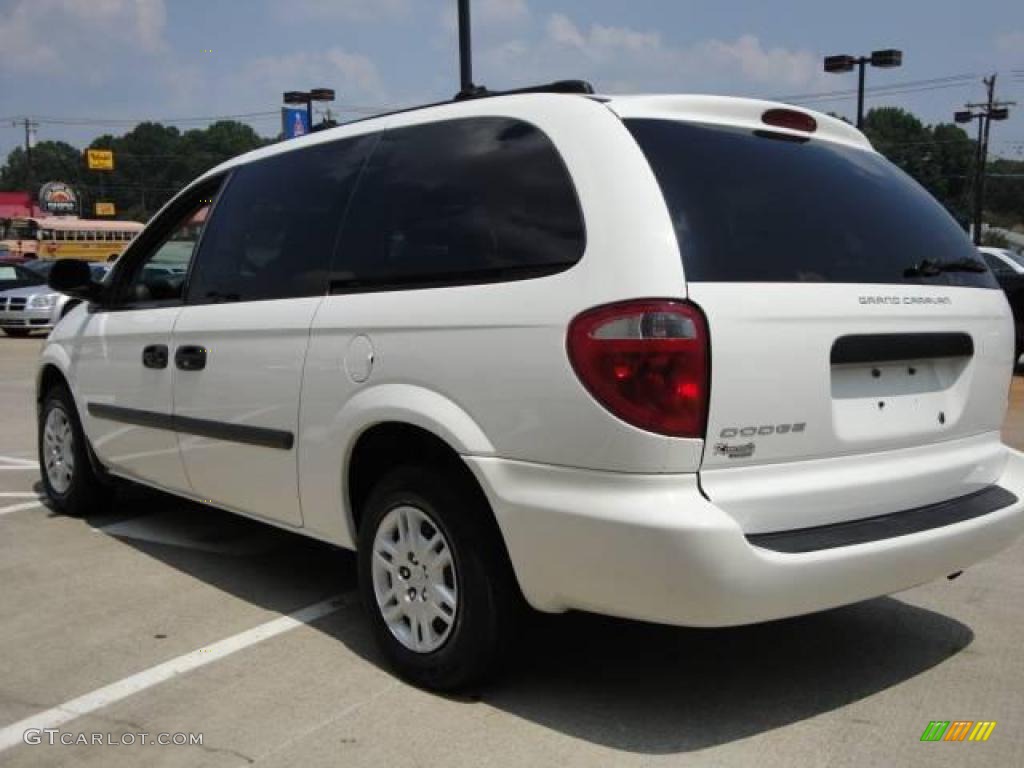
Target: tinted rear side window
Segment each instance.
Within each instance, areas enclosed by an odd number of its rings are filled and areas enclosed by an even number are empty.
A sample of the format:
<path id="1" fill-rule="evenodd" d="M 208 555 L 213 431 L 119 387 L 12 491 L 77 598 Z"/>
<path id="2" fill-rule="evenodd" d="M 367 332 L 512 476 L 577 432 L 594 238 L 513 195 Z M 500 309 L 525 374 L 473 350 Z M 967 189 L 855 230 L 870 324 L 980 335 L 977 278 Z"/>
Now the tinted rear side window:
<path id="1" fill-rule="evenodd" d="M 645 154 L 662 189 L 676 232 L 688 281 L 904 283 L 998 287 L 989 273 L 949 271 L 932 276 L 904 274 L 925 259 L 934 262 L 979 261 L 963 230 L 922 187 L 885 159 L 872 153 L 816 140 L 791 142 L 742 130 L 651 119 L 626 120 L 626 124 Z"/>
<path id="2" fill-rule="evenodd" d="M 371 135 L 338 141 L 286 153 L 244 165 L 236 170 L 218 201 L 204 235 L 198 260 L 190 279 L 189 303 L 243 301 L 326 295 L 331 256 L 356 179 L 376 138 Z"/>
<path id="3" fill-rule="evenodd" d="M 332 275 L 332 289 L 340 292 L 483 282 L 539 276 L 560 271 L 579 261 L 584 249 L 584 227 L 573 184 L 558 152 L 544 133 L 526 122 L 501 118 L 469 118 L 396 129 L 383 134 L 367 165 L 349 211 Z"/>

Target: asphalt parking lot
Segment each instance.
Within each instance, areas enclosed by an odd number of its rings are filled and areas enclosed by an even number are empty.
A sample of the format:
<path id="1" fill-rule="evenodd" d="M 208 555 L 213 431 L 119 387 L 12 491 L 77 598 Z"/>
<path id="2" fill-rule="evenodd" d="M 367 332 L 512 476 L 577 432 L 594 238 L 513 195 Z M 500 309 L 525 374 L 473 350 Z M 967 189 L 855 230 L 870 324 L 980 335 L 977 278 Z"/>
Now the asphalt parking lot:
<path id="1" fill-rule="evenodd" d="M 1024 542 L 958 578 L 822 614 L 758 626 L 717 631 L 667 628 L 580 615 L 540 618 L 525 637 L 523 655 L 500 683 L 474 696 L 451 698 L 424 693 L 397 681 L 382 667 L 354 588 L 354 558 L 333 548 L 201 506 L 135 488 L 125 490 L 106 514 L 81 521 L 57 515 L 38 502 L 39 476 L 35 458 L 33 374 L 41 339 L 0 339 L 0 763 L 6 766 L 234 766 L 238 765 L 563 766 L 692 764 L 729 766 L 1024 765 Z M 130 734 L 202 734 L 202 745 L 106 744 L 25 744 L 22 735 L 28 723 L 118 741 Z M 986 743 L 920 743 L 921 734 L 930 720 L 990 720 L 998 724 Z M 1024 449 L 1024 378 L 1016 378 L 1005 433 L 1007 442 Z"/>

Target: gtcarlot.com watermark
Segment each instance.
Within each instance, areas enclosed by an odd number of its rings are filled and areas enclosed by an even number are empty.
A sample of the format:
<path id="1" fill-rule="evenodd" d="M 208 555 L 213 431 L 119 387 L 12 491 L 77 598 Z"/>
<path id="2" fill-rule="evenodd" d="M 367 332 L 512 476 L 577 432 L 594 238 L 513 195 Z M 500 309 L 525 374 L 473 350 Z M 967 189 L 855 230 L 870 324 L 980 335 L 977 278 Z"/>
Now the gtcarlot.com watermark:
<path id="1" fill-rule="evenodd" d="M 176 746 L 203 745 L 203 733 L 163 732 L 157 733 L 139 732 L 113 733 L 90 733 L 63 731 L 52 728 L 39 729 L 35 728 L 24 731 L 23 742 L 29 745 L 63 745 L 124 746 L 143 745 Z"/>

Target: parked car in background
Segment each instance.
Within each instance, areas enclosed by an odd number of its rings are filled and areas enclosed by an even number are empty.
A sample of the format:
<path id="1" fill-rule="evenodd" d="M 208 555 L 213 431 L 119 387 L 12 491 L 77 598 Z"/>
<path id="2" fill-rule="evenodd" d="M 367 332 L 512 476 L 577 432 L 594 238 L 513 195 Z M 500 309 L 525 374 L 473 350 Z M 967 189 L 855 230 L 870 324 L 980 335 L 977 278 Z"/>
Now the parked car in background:
<path id="1" fill-rule="evenodd" d="M 1015 362 L 1024 352 L 1024 256 L 1009 249 L 983 246 L 978 249 L 987 265 L 1005 293 L 1013 314 L 1015 334 Z"/>
<path id="2" fill-rule="evenodd" d="M 0 286 L 7 289 L 0 291 L 0 328 L 7 335 L 13 337 L 24 337 L 34 332 L 51 330 L 57 322 L 81 302 L 50 288 L 45 281 L 55 261 L 43 260 L 32 260 L 23 265 L 0 265 Z M 91 264 L 90 269 L 95 280 L 100 281 L 110 269 L 105 264 Z M 6 270 L 14 270 L 17 280 L 11 285 L 4 285 L 2 278 Z"/>
<path id="3" fill-rule="evenodd" d="M 0 263 L 0 291 L 3 291 L 32 284 L 38 284 L 41 280 L 40 275 L 27 267 L 18 260 L 9 260 Z"/>

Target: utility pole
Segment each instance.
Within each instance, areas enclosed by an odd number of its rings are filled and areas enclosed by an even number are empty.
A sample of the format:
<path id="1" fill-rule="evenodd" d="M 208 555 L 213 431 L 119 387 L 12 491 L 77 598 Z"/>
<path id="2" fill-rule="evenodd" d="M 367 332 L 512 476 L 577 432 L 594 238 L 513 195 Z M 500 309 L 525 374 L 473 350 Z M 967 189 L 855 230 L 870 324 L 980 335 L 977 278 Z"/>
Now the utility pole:
<path id="1" fill-rule="evenodd" d="M 39 127 L 39 123 L 26 117 L 20 120 L 16 120 L 12 121 L 12 126 L 23 125 L 25 136 L 25 146 L 27 170 L 27 180 L 30 193 L 34 192 L 34 177 L 32 157 L 32 152 L 35 142 L 35 131 Z"/>
<path id="2" fill-rule="evenodd" d="M 985 181 L 991 120 L 1007 120 L 1009 112 L 1008 108 L 1017 102 L 995 100 L 995 85 L 997 76 L 994 72 L 990 77 L 983 79 L 987 94 L 986 102 L 966 104 L 967 110 L 955 112 L 955 122 L 964 123 L 978 119 L 978 134 L 976 150 L 972 220 L 973 241 L 975 245 L 981 245 Z"/>

